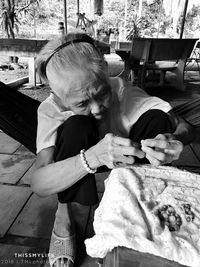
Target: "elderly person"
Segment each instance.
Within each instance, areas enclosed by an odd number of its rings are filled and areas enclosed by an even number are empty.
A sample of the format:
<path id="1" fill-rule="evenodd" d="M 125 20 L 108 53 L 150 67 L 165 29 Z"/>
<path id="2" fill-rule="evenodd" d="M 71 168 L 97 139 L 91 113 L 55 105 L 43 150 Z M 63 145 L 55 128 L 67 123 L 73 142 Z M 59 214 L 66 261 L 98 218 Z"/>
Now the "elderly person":
<path id="1" fill-rule="evenodd" d="M 32 190 L 41 196 L 47 196 L 58 192 L 58 207 L 51 239 L 50 250 L 50 265 L 55 267 L 57 263 L 61 266 L 72 266 L 75 258 L 75 235 L 70 203 L 77 202 L 83 205 L 95 205 L 98 201 L 94 173 L 100 170 L 103 165 L 110 169 L 120 166 L 132 165 L 136 162 L 149 162 L 155 165 L 169 163 L 178 158 L 183 148 L 182 143 L 190 142 L 192 128 L 184 122 L 180 122 L 170 114 L 171 107 L 168 103 L 156 97 L 150 97 L 142 90 L 127 83 L 119 78 L 108 78 L 107 65 L 94 40 L 85 34 L 81 33 L 71 33 L 59 39 L 49 42 L 41 52 L 37 60 L 38 70 L 41 76 L 50 84 L 51 94 L 39 107 L 38 112 L 37 147 L 37 158 L 31 180 Z"/>

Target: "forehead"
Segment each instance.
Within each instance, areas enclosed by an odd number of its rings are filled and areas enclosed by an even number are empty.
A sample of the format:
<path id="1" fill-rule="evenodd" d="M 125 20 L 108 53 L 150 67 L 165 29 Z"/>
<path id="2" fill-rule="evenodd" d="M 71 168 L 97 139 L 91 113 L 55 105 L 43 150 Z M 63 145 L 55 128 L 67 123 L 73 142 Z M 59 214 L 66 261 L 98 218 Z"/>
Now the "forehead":
<path id="1" fill-rule="evenodd" d="M 92 77 L 90 73 L 79 72 L 75 72 L 77 73 L 73 73 L 70 77 L 70 81 L 66 81 L 65 85 L 64 83 L 64 87 L 65 87 L 67 83 L 69 88 L 68 95 L 71 96 L 79 96 L 88 94 L 92 94 L 99 91 L 100 90 L 107 85 L 107 81 L 106 77 L 105 80 L 99 78 L 99 79 L 93 76 Z"/>
<path id="2" fill-rule="evenodd" d="M 63 70 L 63 71 L 59 73 L 59 75 L 54 72 L 50 77 L 50 86 L 57 96 L 64 100 L 65 99 L 70 102 L 73 101 L 77 102 L 78 101 L 87 98 L 89 94 L 90 96 L 101 90 L 101 88 L 105 88 L 108 84 L 107 78 L 105 76 L 105 80 L 101 78 L 97 78 L 89 72 L 80 70 L 68 71 L 67 72 Z"/>

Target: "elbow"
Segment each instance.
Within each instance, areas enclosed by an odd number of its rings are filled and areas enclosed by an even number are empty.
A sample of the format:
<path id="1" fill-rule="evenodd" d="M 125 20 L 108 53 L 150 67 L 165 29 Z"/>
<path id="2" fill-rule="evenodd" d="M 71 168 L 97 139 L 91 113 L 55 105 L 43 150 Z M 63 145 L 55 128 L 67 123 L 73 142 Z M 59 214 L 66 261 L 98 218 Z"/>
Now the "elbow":
<path id="1" fill-rule="evenodd" d="M 38 178 L 35 174 L 32 174 L 31 176 L 30 183 L 30 187 L 33 192 L 40 197 L 45 197 L 49 195 L 43 187 L 41 183 Z"/>

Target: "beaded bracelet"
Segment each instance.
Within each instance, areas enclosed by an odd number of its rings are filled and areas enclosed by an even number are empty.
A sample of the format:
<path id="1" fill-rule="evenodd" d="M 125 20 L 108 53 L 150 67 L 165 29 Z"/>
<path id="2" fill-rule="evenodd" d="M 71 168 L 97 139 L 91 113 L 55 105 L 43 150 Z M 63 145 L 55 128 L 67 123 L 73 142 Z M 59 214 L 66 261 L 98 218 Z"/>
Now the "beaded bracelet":
<path id="1" fill-rule="evenodd" d="M 85 149 L 82 149 L 80 152 L 80 158 L 82 163 L 84 167 L 87 171 L 89 173 L 90 173 L 94 174 L 97 170 L 98 169 L 94 169 L 90 168 L 90 167 L 86 159 L 85 154 Z"/>

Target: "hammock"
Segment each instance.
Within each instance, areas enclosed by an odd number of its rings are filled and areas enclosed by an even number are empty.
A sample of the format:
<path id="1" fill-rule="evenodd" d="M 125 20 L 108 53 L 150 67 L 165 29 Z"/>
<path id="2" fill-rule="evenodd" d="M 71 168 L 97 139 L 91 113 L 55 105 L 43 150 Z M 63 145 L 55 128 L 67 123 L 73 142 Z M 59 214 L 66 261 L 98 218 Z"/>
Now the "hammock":
<path id="1" fill-rule="evenodd" d="M 7 134 L 22 144 L 32 152 L 36 155 L 36 145 L 37 121 L 37 110 L 40 102 L 31 98 L 8 86 L 1 82 L 0 83 L 0 129 Z M 200 99 L 196 99 L 180 105 L 172 109 L 175 113 L 181 116 L 195 127 L 200 127 Z"/>
<path id="2" fill-rule="evenodd" d="M 1 82 L 0 83 L 0 129 L 7 134 L 22 144 L 32 152 L 36 154 L 36 144 L 35 139 L 36 141 L 37 123 L 37 110 L 40 102 L 31 98 L 8 86 Z"/>

